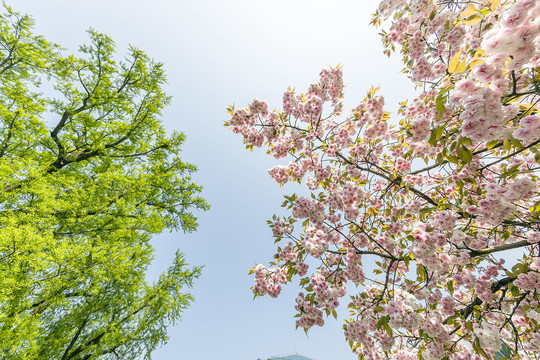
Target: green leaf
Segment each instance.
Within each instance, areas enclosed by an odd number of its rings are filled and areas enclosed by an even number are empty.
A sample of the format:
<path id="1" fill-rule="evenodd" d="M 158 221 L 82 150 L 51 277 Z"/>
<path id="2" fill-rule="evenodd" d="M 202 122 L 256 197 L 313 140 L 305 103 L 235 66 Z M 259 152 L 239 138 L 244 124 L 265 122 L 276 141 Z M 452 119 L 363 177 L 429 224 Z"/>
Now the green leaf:
<path id="1" fill-rule="evenodd" d="M 486 147 L 488 150 L 493 148 L 498 144 L 498 140 L 491 140 L 493 141 L 489 141 L 486 145 Z"/>
<path id="2" fill-rule="evenodd" d="M 451 280 L 446 283 L 446 287 L 449 291 L 452 296 L 454 292 L 454 282 Z"/>
<path id="3" fill-rule="evenodd" d="M 512 135 L 509 140 L 514 147 L 521 148 L 523 147 L 522 143 L 517 139 L 515 139 Z"/>
<path id="4" fill-rule="evenodd" d="M 518 298 L 520 295 L 520 289 L 516 286 L 512 284 L 508 284 L 508 289 L 514 298 Z"/>
<path id="5" fill-rule="evenodd" d="M 422 265 L 418 264 L 416 268 L 417 276 L 417 281 L 422 282 L 424 282 L 426 279 L 426 273 L 424 268 Z"/>
<path id="6" fill-rule="evenodd" d="M 459 158 L 457 156 L 451 155 L 447 155 L 446 158 L 449 162 L 457 164 L 459 162 Z"/>
<path id="7" fill-rule="evenodd" d="M 472 140 L 467 137 L 460 137 L 459 142 L 461 144 L 472 146 Z"/>
<path id="8" fill-rule="evenodd" d="M 513 277 L 515 277 L 520 274 L 523 273 L 527 272 L 529 268 L 527 264 L 519 262 L 520 263 L 515 264 L 512 268 Z"/>
<path id="9" fill-rule="evenodd" d="M 445 102 L 445 98 L 441 96 L 438 96 L 436 99 L 436 109 L 440 116 L 444 115 L 445 111 L 445 107 L 444 102 Z M 440 136 L 439 137 L 440 139 Z"/>
<path id="10" fill-rule="evenodd" d="M 437 164 L 439 164 L 439 165 L 443 163 L 444 159 L 443 155 L 440 152 L 437 156 Z"/>
<path id="11" fill-rule="evenodd" d="M 458 146 L 456 150 L 458 157 L 467 164 L 468 164 L 472 161 L 473 155 L 471 151 L 466 146 L 462 145 L 463 146 Z"/>
<path id="12" fill-rule="evenodd" d="M 388 325 L 389 320 L 389 316 L 387 315 L 380 317 L 376 325 L 377 329 L 378 330 L 379 330 L 387 325 Z"/>
<path id="13" fill-rule="evenodd" d="M 477 354 L 483 357 L 488 360 L 490 360 L 489 356 L 486 353 L 481 346 L 477 337 L 473 343 L 473 348 L 476 354 Z"/>
<path id="14" fill-rule="evenodd" d="M 409 267 L 409 265 L 411 258 L 412 254 L 406 254 L 408 255 L 404 256 L 403 260 L 406 266 Z"/>
<path id="15" fill-rule="evenodd" d="M 391 336 L 393 336 L 393 331 L 389 324 L 388 323 L 384 323 L 383 328 L 384 326 L 385 331 Z"/>

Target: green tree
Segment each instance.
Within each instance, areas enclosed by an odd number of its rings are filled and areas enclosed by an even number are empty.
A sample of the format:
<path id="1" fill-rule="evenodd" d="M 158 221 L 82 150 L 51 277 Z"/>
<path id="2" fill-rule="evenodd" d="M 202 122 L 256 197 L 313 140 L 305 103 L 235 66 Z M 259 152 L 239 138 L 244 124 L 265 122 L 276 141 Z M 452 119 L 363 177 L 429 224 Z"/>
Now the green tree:
<path id="1" fill-rule="evenodd" d="M 81 47 L 78 56 L 64 55 L 61 48 L 32 33 L 32 20 L 6 7 L 4 15 L 0 16 L 0 358 L 19 359 L 117 359 L 149 358 L 152 351 L 167 340 L 166 326 L 180 318 L 180 313 L 194 300 L 190 294 L 182 292 L 200 273 L 200 268 L 187 268 L 182 255 L 178 252 L 171 267 L 151 284 L 145 278 L 145 271 L 153 259 L 150 237 L 167 229 L 189 232 L 196 229 L 197 221 L 191 210 L 208 210 L 208 205 L 198 194 L 201 188 L 193 183 L 189 175 L 197 169 L 192 165 L 182 162 L 179 156 L 184 137 L 181 133 L 166 134 L 160 120 L 162 110 L 171 100 L 162 90 L 165 79 L 162 64 L 154 62 L 142 51 L 131 47 L 124 62 L 114 61 L 114 42 L 105 35 L 89 30 L 90 44 Z"/>

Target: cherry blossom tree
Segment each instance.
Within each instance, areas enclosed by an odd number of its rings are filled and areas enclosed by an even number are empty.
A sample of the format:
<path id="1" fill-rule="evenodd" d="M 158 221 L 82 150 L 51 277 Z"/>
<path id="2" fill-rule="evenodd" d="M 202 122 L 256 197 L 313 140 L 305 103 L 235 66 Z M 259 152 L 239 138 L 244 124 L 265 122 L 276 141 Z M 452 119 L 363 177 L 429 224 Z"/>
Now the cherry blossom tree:
<path id="1" fill-rule="evenodd" d="M 246 109 L 228 108 L 231 118 L 224 124 L 242 136 L 247 148 L 267 146 L 267 153 L 277 159 L 289 158 L 289 165 L 275 165 L 268 173 L 278 183 L 296 182 L 306 186 L 310 196 L 287 195 L 282 206 L 290 211 L 289 216 L 275 217 L 269 222 L 278 247 L 270 266 L 258 265 L 251 271 L 255 275 L 254 295 L 278 297 L 283 284 L 298 280 L 302 290 L 296 299 L 297 327 L 323 326 L 326 316 L 337 316 L 336 306 L 347 300 L 350 314 L 343 327 L 348 343 L 360 359 L 492 359 L 504 356 L 514 359 L 537 358 L 540 347 L 540 261 L 539 192 L 540 134 L 540 2 L 533 0 L 438 0 L 383 0 L 371 23 L 383 28 L 381 35 L 387 56 L 400 51 L 407 74 L 420 92 L 416 99 L 402 102 L 396 117 L 385 111 L 385 100 L 372 88 L 363 101 L 345 115 L 342 104 L 344 85 L 341 67 L 322 70 L 319 81 L 302 94 L 289 88 L 283 96 L 282 110 L 270 111 L 266 102 L 255 99 Z"/>

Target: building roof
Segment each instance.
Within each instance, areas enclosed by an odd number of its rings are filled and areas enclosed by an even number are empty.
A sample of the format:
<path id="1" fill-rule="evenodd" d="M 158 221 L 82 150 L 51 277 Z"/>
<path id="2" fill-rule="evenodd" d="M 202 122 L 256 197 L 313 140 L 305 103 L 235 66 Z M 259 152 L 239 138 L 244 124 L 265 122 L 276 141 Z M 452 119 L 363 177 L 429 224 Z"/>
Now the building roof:
<path id="1" fill-rule="evenodd" d="M 292 355 L 278 356 L 268 358 L 268 360 L 312 360 L 308 358 L 300 355 L 294 354 L 296 355 Z"/>

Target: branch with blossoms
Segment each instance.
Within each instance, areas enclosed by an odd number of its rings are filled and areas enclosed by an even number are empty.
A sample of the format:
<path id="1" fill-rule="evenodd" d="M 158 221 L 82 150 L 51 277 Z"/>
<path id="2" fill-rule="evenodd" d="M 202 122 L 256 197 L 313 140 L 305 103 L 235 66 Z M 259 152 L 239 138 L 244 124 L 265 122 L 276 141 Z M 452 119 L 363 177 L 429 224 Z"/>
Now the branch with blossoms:
<path id="1" fill-rule="evenodd" d="M 381 32 L 386 54 L 401 52 L 406 73 L 422 92 L 414 100 L 402 102 L 396 118 L 384 110 L 385 100 L 372 87 L 364 100 L 345 117 L 343 113 L 344 81 L 341 67 L 323 70 L 318 81 L 302 94 L 288 88 L 283 97 L 282 110 L 270 111 L 267 103 L 256 99 L 246 108 L 229 107 L 230 119 L 224 124 L 242 136 L 247 148 L 266 147 L 267 153 L 277 159 L 289 158 L 289 165 L 276 165 L 268 173 L 278 184 L 297 181 L 309 190 L 310 196 L 287 195 L 282 205 L 291 215 L 269 220 L 278 249 L 269 266 L 258 265 L 251 271 L 255 276 L 254 295 L 278 297 L 283 285 L 298 277 L 301 290 L 296 300 L 297 327 L 323 326 L 327 316 L 337 317 L 336 309 L 347 294 L 351 295 L 348 305 L 350 315 L 343 327 L 351 349 L 362 359 L 493 359 L 504 347 L 512 359 L 533 358 L 540 349 L 540 223 L 539 168 L 540 158 L 540 3 L 533 0 L 434 1 L 430 0 L 383 0 L 371 23 L 386 29 Z M 517 258 L 511 267 L 505 267 L 506 259 Z"/>

